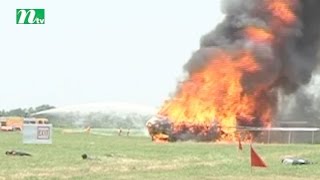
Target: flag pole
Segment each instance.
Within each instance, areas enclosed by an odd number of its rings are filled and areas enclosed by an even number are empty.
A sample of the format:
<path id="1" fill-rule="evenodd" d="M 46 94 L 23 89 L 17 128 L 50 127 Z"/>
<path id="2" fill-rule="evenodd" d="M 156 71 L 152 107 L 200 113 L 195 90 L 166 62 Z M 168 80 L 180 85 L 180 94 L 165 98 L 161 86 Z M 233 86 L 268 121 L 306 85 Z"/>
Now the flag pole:
<path id="1" fill-rule="evenodd" d="M 253 137 L 251 133 L 250 134 L 250 161 L 251 173 L 252 175 L 252 154 L 251 156 L 252 152 L 252 149 Z"/>
<path id="2" fill-rule="evenodd" d="M 252 158 L 251 160 L 252 157 L 251 152 L 252 154 L 251 148 L 252 150 L 252 141 L 251 139 L 250 146 L 250 163 L 251 175 L 252 173 L 252 162 L 251 164 Z"/>

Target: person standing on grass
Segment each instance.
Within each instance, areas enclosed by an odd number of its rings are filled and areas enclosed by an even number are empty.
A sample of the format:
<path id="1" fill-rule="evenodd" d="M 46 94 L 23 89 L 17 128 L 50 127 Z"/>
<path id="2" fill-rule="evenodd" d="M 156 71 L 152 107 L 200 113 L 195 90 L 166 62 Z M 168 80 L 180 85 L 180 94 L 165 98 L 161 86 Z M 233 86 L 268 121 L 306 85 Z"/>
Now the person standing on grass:
<path id="1" fill-rule="evenodd" d="M 92 127 L 88 126 L 87 127 L 85 130 L 86 133 L 90 134 L 91 128 Z"/>
<path id="2" fill-rule="evenodd" d="M 130 130 L 130 128 L 128 128 L 127 132 L 127 136 L 129 136 Z"/>
<path id="3" fill-rule="evenodd" d="M 122 132 L 122 129 L 120 127 L 118 131 L 118 136 L 121 136 Z"/>

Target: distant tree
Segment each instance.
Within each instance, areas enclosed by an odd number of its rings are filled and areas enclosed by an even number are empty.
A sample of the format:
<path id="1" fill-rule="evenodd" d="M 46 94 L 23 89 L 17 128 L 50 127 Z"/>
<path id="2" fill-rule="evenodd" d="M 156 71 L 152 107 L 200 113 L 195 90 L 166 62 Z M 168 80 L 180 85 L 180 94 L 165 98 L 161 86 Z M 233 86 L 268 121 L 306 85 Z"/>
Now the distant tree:
<path id="1" fill-rule="evenodd" d="M 0 116 L 5 116 L 6 113 L 5 110 L 1 110 L 0 112 Z"/>
<path id="2" fill-rule="evenodd" d="M 27 115 L 27 113 L 25 109 L 17 108 L 19 109 L 14 109 L 7 112 L 6 115 L 7 116 L 23 116 L 23 117 Z"/>
<path id="3" fill-rule="evenodd" d="M 56 107 L 46 104 L 43 105 L 41 105 L 35 108 L 34 113 L 42 111 L 52 109 Z"/>
<path id="4" fill-rule="evenodd" d="M 35 113 L 35 111 L 33 107 L 29 107 L 31 108 L 28 108 L 27 112 L 30 114 Z"/>

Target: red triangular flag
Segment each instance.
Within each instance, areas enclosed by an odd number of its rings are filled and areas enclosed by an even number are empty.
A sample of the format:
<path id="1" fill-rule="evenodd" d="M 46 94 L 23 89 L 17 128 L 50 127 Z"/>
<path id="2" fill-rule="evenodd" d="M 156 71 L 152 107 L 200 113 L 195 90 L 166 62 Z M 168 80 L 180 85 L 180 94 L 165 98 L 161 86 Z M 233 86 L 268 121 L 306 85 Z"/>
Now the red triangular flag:
<path id="1" fill-rule="evenodd" d="M 261 158 L 255 151 L 252 146 L 250 146 L 251 152 L 251 166 L 263 167 L 267 167 L 267 166 L 263 160 Z"/>
<path id="2" fill-rule="evenodd" d="M 238 138 L 238 149 L 240 150 L 244 149 L 242 147 L 241 141 L 241 138 L 239 136 Z"/>

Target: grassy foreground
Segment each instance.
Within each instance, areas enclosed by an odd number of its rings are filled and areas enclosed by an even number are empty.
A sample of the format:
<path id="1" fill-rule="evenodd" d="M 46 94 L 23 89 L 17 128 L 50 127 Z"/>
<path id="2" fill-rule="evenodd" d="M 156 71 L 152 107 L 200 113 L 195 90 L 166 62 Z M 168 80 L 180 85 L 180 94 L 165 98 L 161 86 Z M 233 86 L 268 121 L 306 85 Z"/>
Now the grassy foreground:
<path id="1" fill-rule="evenodd" d="M 17 132 L 0 132 L 0 179 L 158 179 L 239 179 L 237 180 L 260 179 L 319 179 L 320 175 L 320 145 L 262 145 L 255 144 L 255 149 L 264 159 L 269 167 L 265 169 L 255 168 L 251 171 L 249 164 L 249 145 L 244 145 L 244 151 L 238 152 L 236 144 L 221 144 L 186 142 L 178 143 L 158 144 L 152 143 L 148 137 L 130 136 L 107 136 L 87 134 L 64 134 L 59 130 L 55 130 L 53 136 L 53 145 L 23 145 L 21 134 Z M 280 158 L 285 155 L 291 155 L 300 156 L 319 163 L 310 165 L 298 166 L 284 165 L 280 163 Z M 25 151 L 32 154 L 32 157 L 18 157 L 6 156 L 4 152 L 12 149 Z M 81 154 L 86 153 L 95 160 L 81 160 Z"/>

